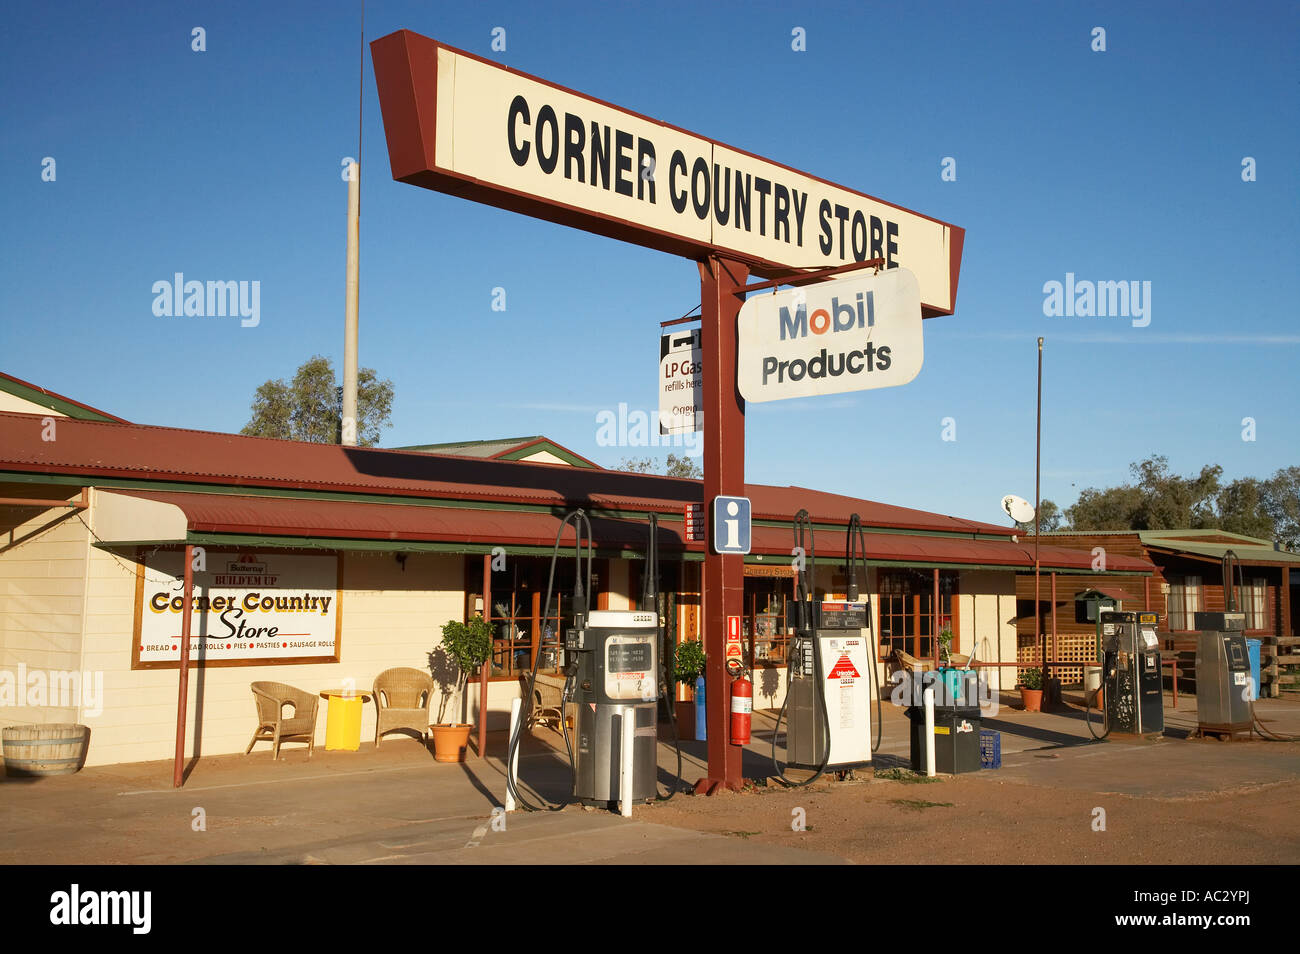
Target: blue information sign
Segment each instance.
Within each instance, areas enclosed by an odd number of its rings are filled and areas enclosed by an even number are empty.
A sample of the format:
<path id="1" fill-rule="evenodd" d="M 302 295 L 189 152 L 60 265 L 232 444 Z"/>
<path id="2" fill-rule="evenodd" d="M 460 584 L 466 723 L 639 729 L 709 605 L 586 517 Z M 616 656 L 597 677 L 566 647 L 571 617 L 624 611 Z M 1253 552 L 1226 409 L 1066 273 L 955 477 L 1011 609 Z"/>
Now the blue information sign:
<path id="1" fill-rule="evenodd" d="M 713 508 L 712 533 L 714 551 L 720 554 L 748 554 L 751 549 L 751 501 L 746 497 L 719 496 L 714 499 Z"/>

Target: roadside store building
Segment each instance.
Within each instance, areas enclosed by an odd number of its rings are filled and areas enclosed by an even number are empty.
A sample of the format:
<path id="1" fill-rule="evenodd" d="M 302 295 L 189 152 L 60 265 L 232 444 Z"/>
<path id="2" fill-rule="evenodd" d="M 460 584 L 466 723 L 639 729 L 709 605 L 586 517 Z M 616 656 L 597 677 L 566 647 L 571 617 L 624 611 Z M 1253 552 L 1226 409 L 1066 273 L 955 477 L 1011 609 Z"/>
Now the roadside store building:
<path id="1" fill-rule="evenodd" d="M 1042 536 L 1053 544 L 1088 552 L 1094 561 L 1113 567 L 1116 557 L 1140 559 L 1149 562 L 1155 571 L 1147 576 L 1111 574 L 1102 582 L 1092 574 L 1051 574 L 1041 592 L 1040 609 L 1050 645 L 1057 646 L 1055 659 L 1086 661 L 1092 659 L 1096 626 L 1084 619 L 1078 604 L 1088 591 L 1096 588 L 1122 602 L 1121 609 L 1154 611 L 1161 617 L 1158 631 L 1167 649 L 1183 653 L 1179 679 L 1194 675 L 1194 621 L 1196 611 L 1223 611 L 1226 606 L 1221 564 L 1226 550 L 1232 550 L 1240 560 L 1241 580 L 1236 583 L 1236 606 L 1246 614 L 1246 636 L 1261 639 L 1261 695 L 1278 696 L 1282 684 L 1300 682 L 1300 678 L 1281 669 L 1296 657 L 1296 621 L 1294 612 L 1300 584 L 1300 555 L 1286 551 L 1268 540 L 1213 529 L 1197 530 L 1050 532 Z M 1020 578 L 1017 585 L 1019 650 L 1022 659 L 1037 659 L 1034 636 L 1034 594 L 1032 577 Z M 1079 681 L 1075 670 L 1064 671 L 1063 679 Z"/>
<path id="2" fill-rule="evenodd" d="M 544 629 L 564 625 L 572 584 L 572 560 L 560 561 L 551 613 L 541 606 L 557 530 L 566 511 L 581 506 L 590 513 L 596 545 L 595 605 L 630 609 L 639 595 L 648 514 L 656 513 L 670 640 L 699 637 L 703 541 L 685 539 L 685 508 L 703 503 L 701 481 L 605 470 L 540 437 L 541 461 L 446 450 L 385 450 L 290 442 L 128 423 L 9 378 L 0 379 L 11 409 L 0 412 L 0 723 L 80 721 L 92 728 L 88 765 L 170 758 L 175 745 L 183 545 L 200 547 L 204 566 L 196 569 L 186 755 L 243 752 L 255 725 L 250 681 L 286 682 L 312 692 L 349 685 L 368 690 L 378 672 L 397 665 L 428 669 L 444 622 L 486 612 L 497 631 L 485 705 L 490 729 L 504 729 L 520 671 L 534 664 L 552 672 L 564 662 L 539 646 Z M 1015 684 L 1017 574 L 1032 573 L 1034 551 L 1009 528 L 801 488 L 749 484 L 754 516 L 753 552 L 746 560 L 744 636 L 759 708 L 779 705 L 784 694 L 786 606 L 792 594 L 791 515 L 805 507 L 815 521 L 818 596 L 843 597 L 845 532 L 851 513 L 858 512 L 866 532 L 869 572 L 862 591 L 872 600 L 878 653 L 936 654 L 936 633 L 951 626 L 955 652 L 977 651 L 997 687 Z M 1089 553 L 1050 544 L 1041 548 L 1044 572 L 1142 576 L 1153 570 L 1144 558 L 1115 556 L 1106 572 L 1089 573 Z M 477 722 L 481 699 L 473 680 L 459 717 Z M 361 738 L 374 738 L 375 709 L 368 705 Z"/>

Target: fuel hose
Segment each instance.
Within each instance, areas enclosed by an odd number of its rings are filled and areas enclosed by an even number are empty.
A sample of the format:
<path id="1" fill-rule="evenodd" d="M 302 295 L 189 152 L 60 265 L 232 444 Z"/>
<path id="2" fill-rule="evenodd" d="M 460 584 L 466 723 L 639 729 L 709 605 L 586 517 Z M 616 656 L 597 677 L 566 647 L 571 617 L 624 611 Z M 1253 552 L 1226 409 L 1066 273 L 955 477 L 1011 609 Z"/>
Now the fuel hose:
<path id="1" fill-rule="evenodd" d="M 796 554 L 809 556 L 805 563 L 808 572 L 799 572 L 797 576 L 796 602 L 798 613 L 798 637 L 802 656 L 804 640 L 810 641 L 814 665 L 814 675 L 821 704 L 823 739 L 823 756 L 814 774 L 803 781 L 793 781 L 785 776 L 776 755 L 776 739 L 788 706 L 794 671 L 795 653 L 787 653 L 787 692 L 772 735 L 772 762 L 776 777 L 785 785 L 792 788 L 807 786 L 822 776 L 829 761 L 831 736 L 820 655 L 817 650 L 812 620 L 811 591 L 807 582 L 809 578 L 815 579 L 815 541 L 809 513 L 806 509 L 800 509 L 794 518 L 793 525 Z M 805 550 L 805 532 L 807 545 Z"/>
<path id="2" fill-rule="evenodd" d="M 582 625 L 587 614 L 587 593 L 590 589 L 592 554 L 592 538 L 590 522 L 584 511 L 580 508 L 566 514 L 558 528 L 554 545 L 543 612 L 549 615 L 554 589 L 555 568 L 560 554 L 560 544 L 565 528 L 572 522 L 575 534 L 575 569 L 574 604 L 575 624 Z M 533 666 L 528 691 L 521 705 L 518 729 L 512 733 L 509 743 L 506 764 L 507 788 L 514 800 L 528 811 L 558 811 L 564 809 L 566 803 L 551 804 L 539 796 L 542 805 L 533 805 L 521 792 L 515 770 L 515 760 L 534 699 L 538 668 Z M 561 698 L 560 715 L 561 727 L 565 741 L 571 776 L 576 780 L 576 768 L 564 710 L 568 700 L 575 671 L 570 665 Z M 557 647 L 563 642 L 561 621 L 557 611 L 556 628 Z M 584 533 L 587 551 L 585 576 L 588 588 L 583 589 L 583 553 Z"/>

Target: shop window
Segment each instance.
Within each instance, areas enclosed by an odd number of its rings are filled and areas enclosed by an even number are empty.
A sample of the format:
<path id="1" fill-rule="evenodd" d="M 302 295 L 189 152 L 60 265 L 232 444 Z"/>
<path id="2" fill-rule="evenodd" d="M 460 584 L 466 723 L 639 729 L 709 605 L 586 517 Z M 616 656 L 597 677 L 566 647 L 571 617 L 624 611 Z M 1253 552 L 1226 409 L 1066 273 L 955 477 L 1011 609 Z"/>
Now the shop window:
<path id="1" fill-rule="evenodd" d="M 743 650 L 756 667 L 785 665 L 791 630 L 787 622 L 787 615 L 791 597 L 786 591 L 792 586 L 789 581 L 774 582 L 747 580 L 745 598 L 747 614 L 742 620 Z"/>
<path id="2" fill-rule="evenodd" d="M 573 587 L 572 560 L 557 562 L 554 588 L 549 614 L 542 610 L 550 567 L 550 558 L 517 557 L 511 560 L 507 569 L 490 574 L 490 606 L 486 617 L 493 630 L 493 644 L 489 677 L 495 680 L 515 679 L 522 672 L 533 669 L 535 659 L 540 672 L 558 674 L 565 664 L 561 633 L 572 626 L 571 594 Z M 483 570 L 481 557 L 468 557 L 466 573 L 467 589 L 467 618 L 481 611 Z"/>
<path id="3" fill-rule="evenodd" d="M 934 639 L 934 582 L 932 572 L 908 569 L 882 569 L 879 574 L 878 598 L 879 606 L 881 656 L 900 650 L 918 658 L 932 658 L 936 650 Z M 939 631 L 954 626 L 954 603 L 958 588 L 958 575 L 956 571 L 940 571 Z"/>
<path id="4" fill-rule="evenodd" d="M 1254 578 L 1246 585 L 1241 587 L 1238 604 L 1246 615 L 1245 625 L 1247 630 L 1266 631 L 1271 630 L 1268 615 L 1267 582 L 1265 578 Z"/>
<path id="5" fill-rule="evenodd" d="M 1171 631 L 1190 630 L 1194 628 L 1195 613 L 1202 610 L 1202 582 L 1200 576 L 1189 575 L 1180 577 L 1171 577 L 1169 581 L 1170 586 L 1168 604 L 1168 626 Z"/>

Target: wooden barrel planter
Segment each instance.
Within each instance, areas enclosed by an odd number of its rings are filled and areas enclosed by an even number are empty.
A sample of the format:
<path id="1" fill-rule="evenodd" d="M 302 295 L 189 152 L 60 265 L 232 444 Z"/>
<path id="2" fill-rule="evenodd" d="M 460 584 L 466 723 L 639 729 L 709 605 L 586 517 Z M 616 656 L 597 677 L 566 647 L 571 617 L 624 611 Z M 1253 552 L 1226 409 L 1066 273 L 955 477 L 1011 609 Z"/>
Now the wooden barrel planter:
<path id="1" fill-rule="evenodd" d="M 77 724 L 48 724 L 44 725 L 24 725 L 5 727 L 1 733 L 6 776 L 26 778 L 77 773 L 84 765 L 89 739 L 89 727 Z"/>

